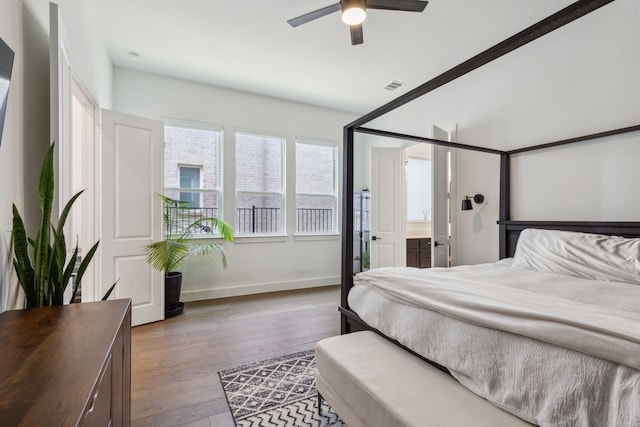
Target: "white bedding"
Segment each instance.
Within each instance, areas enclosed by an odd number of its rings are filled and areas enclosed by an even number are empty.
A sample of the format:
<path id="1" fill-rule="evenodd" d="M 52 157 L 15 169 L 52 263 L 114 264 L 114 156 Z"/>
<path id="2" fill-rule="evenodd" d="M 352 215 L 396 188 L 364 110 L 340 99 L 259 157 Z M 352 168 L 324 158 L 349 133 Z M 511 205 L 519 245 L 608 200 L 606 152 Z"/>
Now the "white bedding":
<path id="1" fill-rule="evenodd" d="M 618 282 L 588 280 L 551 273 L 543 273 L 514 268 L 507 261 L 494 264 L 425 270 L 403 268 L 374 270 L 356 275 L 349 297 L 349 305 L 369 324 L 429 359 L 446 366 L 463 385 L 501 407 L 531 422 L 546 426 L 640 426 L 640 287 Z"/>
<path id="2" fill-rule="evenodd" d="M 513 264 L 516 267 L 536 271 L 559 273 L 575 277 L 597 280 L 614 281 L 640 285 L 640 238 L 626 238 L 619 236 L 614 236 L 564 231 L 539 229 L 525 229 L 520 233 Z"/>

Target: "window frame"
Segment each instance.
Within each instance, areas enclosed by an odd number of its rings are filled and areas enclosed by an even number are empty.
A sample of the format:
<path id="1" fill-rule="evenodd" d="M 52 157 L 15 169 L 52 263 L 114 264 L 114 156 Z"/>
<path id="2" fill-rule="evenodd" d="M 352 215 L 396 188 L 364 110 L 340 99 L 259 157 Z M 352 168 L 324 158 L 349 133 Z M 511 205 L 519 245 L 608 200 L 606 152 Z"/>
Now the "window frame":
<path id="1" fill-rule="evenodd" d="M 324 140 L 310 137 L 298 136 L 295 140 L 294 147 L 295 157 L 294 166 L 295 170 L 294 175 L 296 181 L 294 185 L 294 209 L 296 213 L 296 221 L 294 234 L 296 237 L 313 236 L 334 236 L 340 234 L 338 221 L 339 199 L 339 146 L 338 142 L 328 140 Z M 297 185 L 297 176 L 298 144 L 322 146 L 333 148 L 333 181 L 332 186 L 333 194 L 320 194 L 299 193 Z M 298 207 L 298 195 L 303 196 L 331 196 L 333 199 L 333 204 L 331 222 L 332 220 L 332 230 L 324 232 L 320 232 L 298 231 L 298 217 L 297 213 Z"/>
<path id="2" fill-rule="evenodd" d="M 287 143 L 286 135 L 274 132 L 259 131 L 242 128 L 236 128 L 234 132 L 234 203 L 235 207 L 234 216 L 234 227 L 236 232 L 236 236 L 241 239 L 254 238 L 270 238 L 287 236 L 286 193 L 286 181 L 287 159 L 286 153 Z M 238 191 L 238 134 L 248 136 L 264 137 L 280 140 L 280 192 L 274 192 Z M 238 198 L 239 194 L 251 196 L 281 196 L 281 202 L 279 208 L 278 231 L 274 232 L 242 232 L 238 223 L 239 215 Z"/>

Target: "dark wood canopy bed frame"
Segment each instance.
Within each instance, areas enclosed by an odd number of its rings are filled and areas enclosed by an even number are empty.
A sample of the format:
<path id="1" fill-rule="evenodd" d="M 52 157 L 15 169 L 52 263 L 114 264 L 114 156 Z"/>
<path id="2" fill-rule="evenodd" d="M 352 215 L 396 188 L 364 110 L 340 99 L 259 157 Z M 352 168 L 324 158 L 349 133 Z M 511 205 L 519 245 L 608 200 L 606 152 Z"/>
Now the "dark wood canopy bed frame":
<path id="1" fill-rule="evenodd" d="M 343 150 L 343 219 L 341 289 L 341 330 L 343 334 L 360 330 L 371 329 L 349 306 L 347 298 L 350 290 L 353 286 L 353 195 L 354 185 L 354 132 L 412 141 L 495 154 L 500 156 L 500 196 L 498 226 L 499 224 L 499 259 L 513 256 L 520 231 L 526 228 L 541 228 L 559 230 L 578 231 L 629 237 L 640 237 L 640 222 L 609 222 L 595 221 L 591 222 L 559 221 L 512 221 L 510 213 L 510 160 L 512 155 L 626 133 L 640 131 L 640 125 L 632 126 L 508 151 L 504 151 L 478 146 L 468 145 L 362 127 L 367 123 L 488 63 L 510 52 L 616 0 L 580 0 L 449 70 L 405 94 L 345 126 L 343 132 L 344 141 Z M 393 340 L 397 344 L 414 354 L 416 353 Z M 444 367 L 436 365 L 446 371 Z"/>

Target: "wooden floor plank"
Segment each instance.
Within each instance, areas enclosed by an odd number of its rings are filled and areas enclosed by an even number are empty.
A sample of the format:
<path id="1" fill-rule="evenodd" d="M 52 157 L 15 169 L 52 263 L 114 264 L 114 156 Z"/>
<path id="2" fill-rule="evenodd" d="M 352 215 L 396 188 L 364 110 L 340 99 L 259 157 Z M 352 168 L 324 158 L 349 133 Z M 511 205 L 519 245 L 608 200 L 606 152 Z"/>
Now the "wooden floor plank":
<path id="1" fill-rule="evenodd" d="M 230 427 L 234 425 L 218 375 L 218 371 L 255 361 L 312 348 L 321 339 L 339 334 L 340 326 L 338 308 L 340 297 L 339 285 L 295 291 L 187 303 L 184 314 L 163 321 L 134 328 L 132 332 L 132 425 L 138 427 L 157 426 Z"/>

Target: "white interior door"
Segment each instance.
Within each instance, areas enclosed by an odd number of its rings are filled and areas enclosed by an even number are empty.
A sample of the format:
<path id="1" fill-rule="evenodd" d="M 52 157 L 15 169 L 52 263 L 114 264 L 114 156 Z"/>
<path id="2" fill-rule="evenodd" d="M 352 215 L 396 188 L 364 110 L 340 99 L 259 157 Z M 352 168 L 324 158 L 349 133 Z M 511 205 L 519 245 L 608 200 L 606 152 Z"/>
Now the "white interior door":
<path id="1" fill-rule="evenodd" d="M 102 110 L 101 180 L 102 186 L 101 208 L 102 232 L 102 292 L 118 280 L 114 293 L 116 298 L 132 298 L 132 324 L 137 325 L 164 319 L 164 283 L 162 273 L 151 269 L 146 262 L 144 246 L 163 237 L 161 200 L 153 193 L 162 193 L 163 123 L 158 121 Z"/>
<path id="2" fill-rule="evenodd" d="M 403 216 L 404 210 L 403 195 L 404 187 L 403 161 L 402 148 L 386 148 L 372 147 L 371 152 L 371 233 L 370 258 L 371 268 L 401 266 L 405 265 L 403 245 L 404 241 Z"/>
<path id="3" fill-rule="evenodd" d="M 450 208 L 449 195 L 448 147 L 432 145 L 432 228 L 432 267 L 449 267 L 450 263 L 449 209 Z M 433 138 L 440 140 L 449 141 L 449 133 L 436 126 L 433 126 Z"/>

